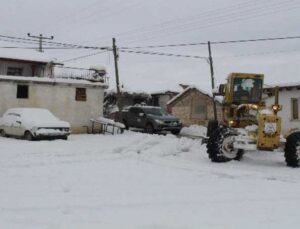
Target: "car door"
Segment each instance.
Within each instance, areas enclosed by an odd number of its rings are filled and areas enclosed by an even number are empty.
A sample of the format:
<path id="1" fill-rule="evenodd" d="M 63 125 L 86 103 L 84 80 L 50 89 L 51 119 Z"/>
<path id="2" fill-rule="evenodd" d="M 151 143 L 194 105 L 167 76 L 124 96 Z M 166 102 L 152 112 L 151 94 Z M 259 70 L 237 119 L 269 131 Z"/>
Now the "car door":
<path id="1" fill-rule="evenodd" d="M 138 114 L 140 109 L 136 107 L 132 107 L 129 111 L 128 120 L 129 124 L 131 127 L 135 127 L 140 128 L 141 126 L 140 124 L 141 120 Z"/>
<path id="2" fill-rule="evenodd" d="M 143 109 L 141 108 L 139 108 L 138 112 L 137 116 L 138 115 L 139 124 L 140 128 L 145 128 L 147 123 L 147 117 Z"/>
<path id="3" fill-rule="evenodd" d="M 9 113 L 9 121 L 10 125 L 8 129 L 9 129 L 9 132 L 7 132 L 8 134 L 16 136 L 22 136 L 23 134 L 23 132 L 21 130 L 21 119 L 20 114 L 16 113 Z"/>
<path id="4" fill-rule="evenodd" d="M 145 116 L 144 111 L 140 108 L 136 108 L 135 114 L 136 126 L 139 128 L 144 128 L 145 126 L 144 122 Z"/>
<path id="5" fill-rule="evenodd" d="M 137 108 L 131 107 L 133 108 L 130 108 L 128 112 L 128 117 L 127 115 L 128 119 L 128 122 L 129 126 L 133 127 L 137 127 L 136 112 Z"/>
<path id="6" fill-rule="evenodd" d="M 14 113 L 13 126 L 14 135 L 17 136 L 23 136 L 25 131 L 22 121 L 22 117 L 20 113 Z"/>

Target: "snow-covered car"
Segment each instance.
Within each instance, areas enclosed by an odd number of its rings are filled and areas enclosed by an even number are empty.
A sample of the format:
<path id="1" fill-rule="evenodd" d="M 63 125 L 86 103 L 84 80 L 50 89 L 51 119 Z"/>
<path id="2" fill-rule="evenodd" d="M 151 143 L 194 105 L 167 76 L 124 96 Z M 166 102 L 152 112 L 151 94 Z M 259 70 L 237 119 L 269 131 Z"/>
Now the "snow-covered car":
<path id="1" fill-rule="evenodd" d="M 7 110 L 4 114 L 2 118 L 0 118 L 0 133 L 2 137 L 9 136 L 19 137 L 23 138 L 27 140 L 40 139 L 63 139 L 67 140 L 70 133 L 70 125 L 68 122 L 62 121 L 51 113 L 49 110 L 40 108 L 13 108 Z"/>

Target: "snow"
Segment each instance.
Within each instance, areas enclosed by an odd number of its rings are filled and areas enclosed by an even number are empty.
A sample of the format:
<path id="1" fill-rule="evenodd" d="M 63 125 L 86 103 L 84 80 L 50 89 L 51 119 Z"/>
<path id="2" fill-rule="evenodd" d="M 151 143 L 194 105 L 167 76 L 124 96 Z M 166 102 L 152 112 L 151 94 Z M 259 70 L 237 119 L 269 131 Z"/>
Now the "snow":
<path id="1" fill-rule="evenodd" d="M 179 94 L 180 92 L 167 89 L 162 90 L 164 89 L 160 90 L 156 90 L 149 93 L 152 95 L 158 95 L 171 94 L 169 93 L 174 94 Z"/>
<path id="2" fill-rule="evenodd" d="M 197 125 L 192 125 L 188 127 L 183 127 L 181 130 L 180 135 L 185 136 L 189 136 L 202 137 L 206 137 L 207 129 L 206 127 Z"/>
<path id="3" fill-rule="evenodd" d="M 67 122 L 59 120 L 59 119 L 52 114 L 49 110 L 41 108 L 11 108 L 6 111 L 1 120 L 1 122 L 2 122 L 9 126 L 13 125 L 14 118 L 13 120 L 11 120 L 11 116 L 7 114 L 13 114 L 17 115 L 17 116 L 22 123 L 20 127 L 24 128 L 26 130 L 31 130 L 34 128 L 42 127 L 46 127 L 50 128 L 53 127 L 70 128 L 70 124 Z"/>
<path id="4" fill-rule="evenodd" d="M 4 80 L 23 81 L 37 82 L 54 83 L 62 83 L 82 85 L 83 85 L 102 86 L 106 88 L 108 87 L 108 84 L 106 83 L 97 82 L 93 82 L 86 80 L 72 79 L 56 78 L 38 77 L 32 77 L 18 76 L 14 76 L 0 75 L 0 80 L 4 79 Z"/>
<path id="5" fill-rule="evenodd" d="M 59 140 L 30 142 L 8 138 L 0 138 L 1 151 L 0 164 L 0 228 L 44 229 L 57 228 L 66 229 L 131 228 L 185 228 L 189 229 L 208 228 L 248 229 L 259 228 L 298 228 L 299 224 L 300 184 L 298 169 L 292 169 L 285 166 L 283 154 L 278 152 L 257 152 L 246 154 L 241 162 L 233 161 L 223 164 L 210 162 L 207 156 L 205 145 L 201 145 L 200 141 L 172 136 L 152 135 L 127 132 L 121 135 L 71 135 L 68 141 Z"/>
<path id="6" fill-rule="evenodd" d="M 281 88 L 286 87 L 296 87 L 300 86 L 300 81 L 292 81 L 294 82 L 281 83 L 271 84 L 267 85 L 264 87 L 265 89 L 274 88 L 277 86 Z"/>
<path id="7" fill-rule="evenodd" d="M 96 120 L 104 124 L 107 124 L 115 126 L 119 128 L 123 128 L 124 130 L 125 126 L 124 124 L 119 122 L 115 122 L 114 120 L 106 118 L 99 116 Z"/>
<path id="8" fill-rule="evenodd" d="M 245 129 L 246 131 L 253 132 L 257 131 L 258 127 L 257 125 L 248 125 L 250 126 L 246 126 Z"/>
<path id="9" fill-rule="evenodd" d="M 102 71 L 107 72 L 106 67 L 104 66 L 99 65 L 95 65 L 90 67 L 91 70 Z"/>
<path id="10" fill-rule="evenodd" d="M 49 129 L 41 128 L 43 129 L 38 129 L 36 132 L 37 135 L 49 135 L 47 136 L 56 135 L 54 136 L 65 135 L 69 133 L 70 132 L 64 131 L 63 131 L 56 129 Z"/>

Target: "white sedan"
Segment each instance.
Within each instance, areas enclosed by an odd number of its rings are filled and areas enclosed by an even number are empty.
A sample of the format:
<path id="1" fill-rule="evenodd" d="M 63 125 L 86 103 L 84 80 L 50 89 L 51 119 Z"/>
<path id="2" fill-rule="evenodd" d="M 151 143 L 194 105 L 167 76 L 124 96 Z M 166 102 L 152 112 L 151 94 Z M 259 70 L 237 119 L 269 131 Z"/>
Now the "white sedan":
<path id="1" fill-rule="evenodd" d="M 70 133 L 70 125 L 68 122 L 62 121 L 52 114 L 49 110 L 40 108 L 11 108 L 13 109 L 8 109 L 0 120 L 0 135 L 3 137 L 7 136 L 22 137 L 27 140 L 40 139 L 45 138 L 49 138 L 53 139 L 56 138 L 68 140 L 67 139 Z"/>

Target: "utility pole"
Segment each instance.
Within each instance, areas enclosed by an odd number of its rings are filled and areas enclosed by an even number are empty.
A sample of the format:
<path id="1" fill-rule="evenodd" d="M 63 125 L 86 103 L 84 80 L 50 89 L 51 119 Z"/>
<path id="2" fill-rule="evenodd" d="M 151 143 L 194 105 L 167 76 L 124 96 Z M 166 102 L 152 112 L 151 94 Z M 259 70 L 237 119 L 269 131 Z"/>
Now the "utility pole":
<path id="1" fill-rule="evenodd" d="M 114 38 L 112 39 L 113 45 L 113 53 L 114 57 L 115 73 L 116 81 L 117 97 L 117 105 L 119 110 L 118 115 L 119 113 L 117 120 L 121 118 L 121 107 L 120 102 L 121 94 L 119 80 L 118 62 L 118 58 L 119 58 L 117 50 L 116 41 L 116 39 Z"/>
<path id="2" fill-rule="evenodd" d="M 117 94 L 120 95 L 120 89 L 119 78 L 118 63 L 118 59 L 119 57 L 117 51 L 116 40 L 115 38 L 111 39 L 113 40 L 113 50 L 114 60 L 115 70 L 116 84 L 117 90 Z"/>
<path id="3" fill-rule="evenodd" d="M 215 85 L 214 78 L 214 74 L 213 61 L 211 51 L 211 45 L 210 41 L 208 41 L 208 45 L 209 57 L 210 70 L 211 76 L 212 92 L 214 91 Z M 213 108 L 214 116 L 214 120 L 217 121 L 217 113 L 215 97 L 214 93 L 212 93 L 213 95 Z"/>
<path id="4" fill-rule="evenodd" d="M 39 52 L 43 52 L 42 46 L 43 40 L 53 40 L 54 38 L 54 36 L 49 37 L 45 37 L 41 34 L 38 36 L 32 36 L 29 32 L 28 35 L 27 33 L 28 37 L 39 39 L 39 46 L 38 50 Z"/>

